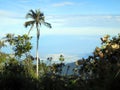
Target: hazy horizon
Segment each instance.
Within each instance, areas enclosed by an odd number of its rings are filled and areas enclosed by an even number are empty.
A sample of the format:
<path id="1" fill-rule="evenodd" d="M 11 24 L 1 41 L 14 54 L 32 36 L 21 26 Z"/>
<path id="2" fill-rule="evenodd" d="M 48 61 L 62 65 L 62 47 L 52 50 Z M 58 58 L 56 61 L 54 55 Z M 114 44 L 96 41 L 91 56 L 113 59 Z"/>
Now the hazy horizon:
<path id="1" fill-rule="evenodd" d="M 89 35 L 91 36 L 85 35 L 70 35 L 64 36 L 63 34 L 61 38 L 61 35 L 59 35 L 54 38 L 54 36 L 50 35 L 46 35 L 48 36 L 41 36 L 39 43 L 39 56 L 41 60 L 47 60 L 48 57 L 52 57 L 53 58 L 53 62 L 59 62 L 59 57 L 61 54 L 64 55 L 65 61 L 65 63 L 75 62 L 75 61 L 84 57 L 85 58 L 86 58 L 90 55 L 92 55 L 92 53 L 94 50 L 96 46 L 100 46 L 101 43 L 100 38 L 102 36 L 91 35 L 93 36 Z M 31 51 L 31 55 L 36 56 L 36 37 L 33 37 L 31 41 L 31 42 L 33 46 L 33 47 Z M 2 50 L 5 51 L 3 52 L 10 53 L 11 50 L 7 48 Z"/>

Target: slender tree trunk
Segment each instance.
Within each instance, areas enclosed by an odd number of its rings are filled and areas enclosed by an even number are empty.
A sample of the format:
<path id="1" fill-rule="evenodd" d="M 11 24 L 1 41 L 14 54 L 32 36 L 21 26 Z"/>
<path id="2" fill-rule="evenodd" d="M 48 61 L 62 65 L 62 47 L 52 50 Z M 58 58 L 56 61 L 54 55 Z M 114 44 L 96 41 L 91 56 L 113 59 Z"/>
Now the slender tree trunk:
<path id="1" fill-rule="evenodd" d="M 37 41 L 36 54 L 37 61 L 36 66 L 36 70 L 37 76 L 38 78 L 38 62 L 39 58 L 38 51 L 39 41 L 37 37 Z"/>
<path id="2" fill-rule="evenodd" d="M 37 30 L 37 41 L 36 54 L 37 61 L 36 66 L 36 73 L 38 78 L 39 72 L 39 67 L 38 63 L 39 59 L 39 50 L 38 52 L 39 48 L 39 35 L 40 33 L 39 32 L 38 25 L 36 26 Z"/>

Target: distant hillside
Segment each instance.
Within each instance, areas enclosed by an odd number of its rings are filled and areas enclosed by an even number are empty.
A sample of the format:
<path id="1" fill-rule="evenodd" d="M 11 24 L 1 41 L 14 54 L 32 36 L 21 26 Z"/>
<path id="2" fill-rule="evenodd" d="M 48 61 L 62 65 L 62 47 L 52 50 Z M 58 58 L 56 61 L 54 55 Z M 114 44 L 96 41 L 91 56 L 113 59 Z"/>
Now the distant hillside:
<path id="1" fill-rule="evenodd" d="M 75 62 L 71 62 L 73 63 L 67 63 L 63 68 L 63 74 L 64 76 L 67 72 L 68 75 L 70 75 L 74 74 L 74 70 L 77 66 L 76 67 Z M 67 70 L 67 68 L 68 69 L 68 73 Z M 68 68 L 69 67 L 69 70 Z M 78 68 L 79 68 L 79 67 L 78 66 Z"/>

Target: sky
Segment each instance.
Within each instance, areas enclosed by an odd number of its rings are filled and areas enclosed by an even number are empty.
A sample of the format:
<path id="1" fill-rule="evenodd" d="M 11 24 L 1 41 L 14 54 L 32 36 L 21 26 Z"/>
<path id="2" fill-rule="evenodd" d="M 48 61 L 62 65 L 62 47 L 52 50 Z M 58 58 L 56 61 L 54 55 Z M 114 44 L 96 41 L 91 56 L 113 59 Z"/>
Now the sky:
<path id="1" fill-rule="evenodd" d="M 0 0 L 0 21 L 1 19 L 0 26 L 0 33 L 2 37 L 6 34 L 9 33 L 20 34 L 24 34 L 28 32 L 30 28 L 25 28 L 24 26 L 24 22 L 28 20 L 24 17 L 26 16 L 30 9 L 36 10 L 34 9 L 39 9 L 44 13 L 45 17 L 45 21 L 51 23 L 52 27 L 52 29 L 47 28 L 43 26 L 40 27 L 41 31 L 40 46 L 39 54 L 40 52 L 40 57 L 44 58 L 50 56 L 54 57 L 55 59 L 53 60 L 57 60 L 60 54 L 64 54 L 67 60 L 67 63 L 69 59 L 69 61 L 73 61 L 82 57 L 82 55 L 85 56 L 92 52 L 96 46 L 99 46 L 101 42 L 100 41 L 100 37 L 106 35 L 104 34 L 108 34 L 112 36 L 117 35 L 120 31 L 120 0 Z M 36 36 L 36 29 L 34 28 L 30 35 L 34 37 Z M 35 40 L 32 42 L 35 48 L 35 41 Z M 34 53 L 35 49 L 34 47 L 32 53 Z"/>

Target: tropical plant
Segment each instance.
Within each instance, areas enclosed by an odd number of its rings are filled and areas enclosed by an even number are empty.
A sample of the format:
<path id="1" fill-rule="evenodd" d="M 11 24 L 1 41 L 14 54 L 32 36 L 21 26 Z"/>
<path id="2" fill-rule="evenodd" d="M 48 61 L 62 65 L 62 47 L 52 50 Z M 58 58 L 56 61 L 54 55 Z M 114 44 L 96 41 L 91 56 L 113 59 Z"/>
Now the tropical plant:
<path id="1" fill-rule="evenodd" d="M 60 54 L 59 61 L 61 61 L 62 64 L 64 60 L 64 57 L 65 56 L 61 55 Z"/>
<path id="2" fill-rule="evenodd" d="M 35 24 L 37 32 L 37 40 L 36 53 L 37 64 L 36 65 L 36 73 L 38 78 L 38 58 L 39 60 L 38 52 L 39 44 L 40 30 L 39 26 L 41 26 L 41 24 L 42 24 L 50 28 L 51 28 L 51 24 L 46 22 L 45 23 L 45 18 L 43 13 L 39 10 L 34 10 L 36 11 L 30 10 L 29 13 L 26 14 L 26 18 L 30 18 L 33 20 L 27 21 L 26 21 L 24 25 L 25 25 L 25 27 L 31 26 L 30 31 L 29 29 L 28 36 L 30 32 L 33 28 Z"/>
<path id="3" fill-rule="evenodd" d="M 14 34 L 9 33 L 7 34 L 6 35 L 5 40 L 7 43 L 8 41 L 10 45 L 14 45 L 14 36 L 15 38 Z"/>
<path id="4" fill-rule="evenodd" d="M 4 41 L 0 40 L 0 51 L 2 47 L 6 46 Z"/>
<path id="5" fill-rule="evenodd" d="M 32 37 L 27 37 L 29 36 L 25 34 L 23 35 L 14 36 L 13 34 L 7 34 L 5 38 L 5 40 L 10 46 L 11 47 L 12 47 L 13 52 L 14 50 L 14 55 L 18 57 L 20 57 L 24 54 L 27 55 L 27 51 L 28 52 L 31 50 L 32 46 L 30 42 L 30 41 Z M 26 57 L 27 57 L 28 56 L 26 56 Z"/>
<path id="6" fill-rule="evenodd" d="M 85 60 L 82 64 L 82 65 L 79 71 L 81 79 L 86 81 L 87 87 L 92 88 L 89 90 L 112 90 L 117 87 L 119 87 L 119 83 L 118 83 L 120 79 L 120 35 L 117 36 L 112 38 L 108 35 L 104 36 L 106 37 L 101 38 L 102 43 L 101 47 L 96 47 L 93 53 L 93 56 L 89 56 L 87 59 L 83 59 Z M 78 61 L 77 60 L 77 65 L 81 65 Z"/>
<path id="7" fill-rule="evenodd" d="M 1 64 L 6 61 L 7 56 L 8 55 L 1 50 L 1 49 L 5 47 L 6 45 L 4 41 L 2 40 L 0 40 L 0 66 L 1 68 Z"/>

